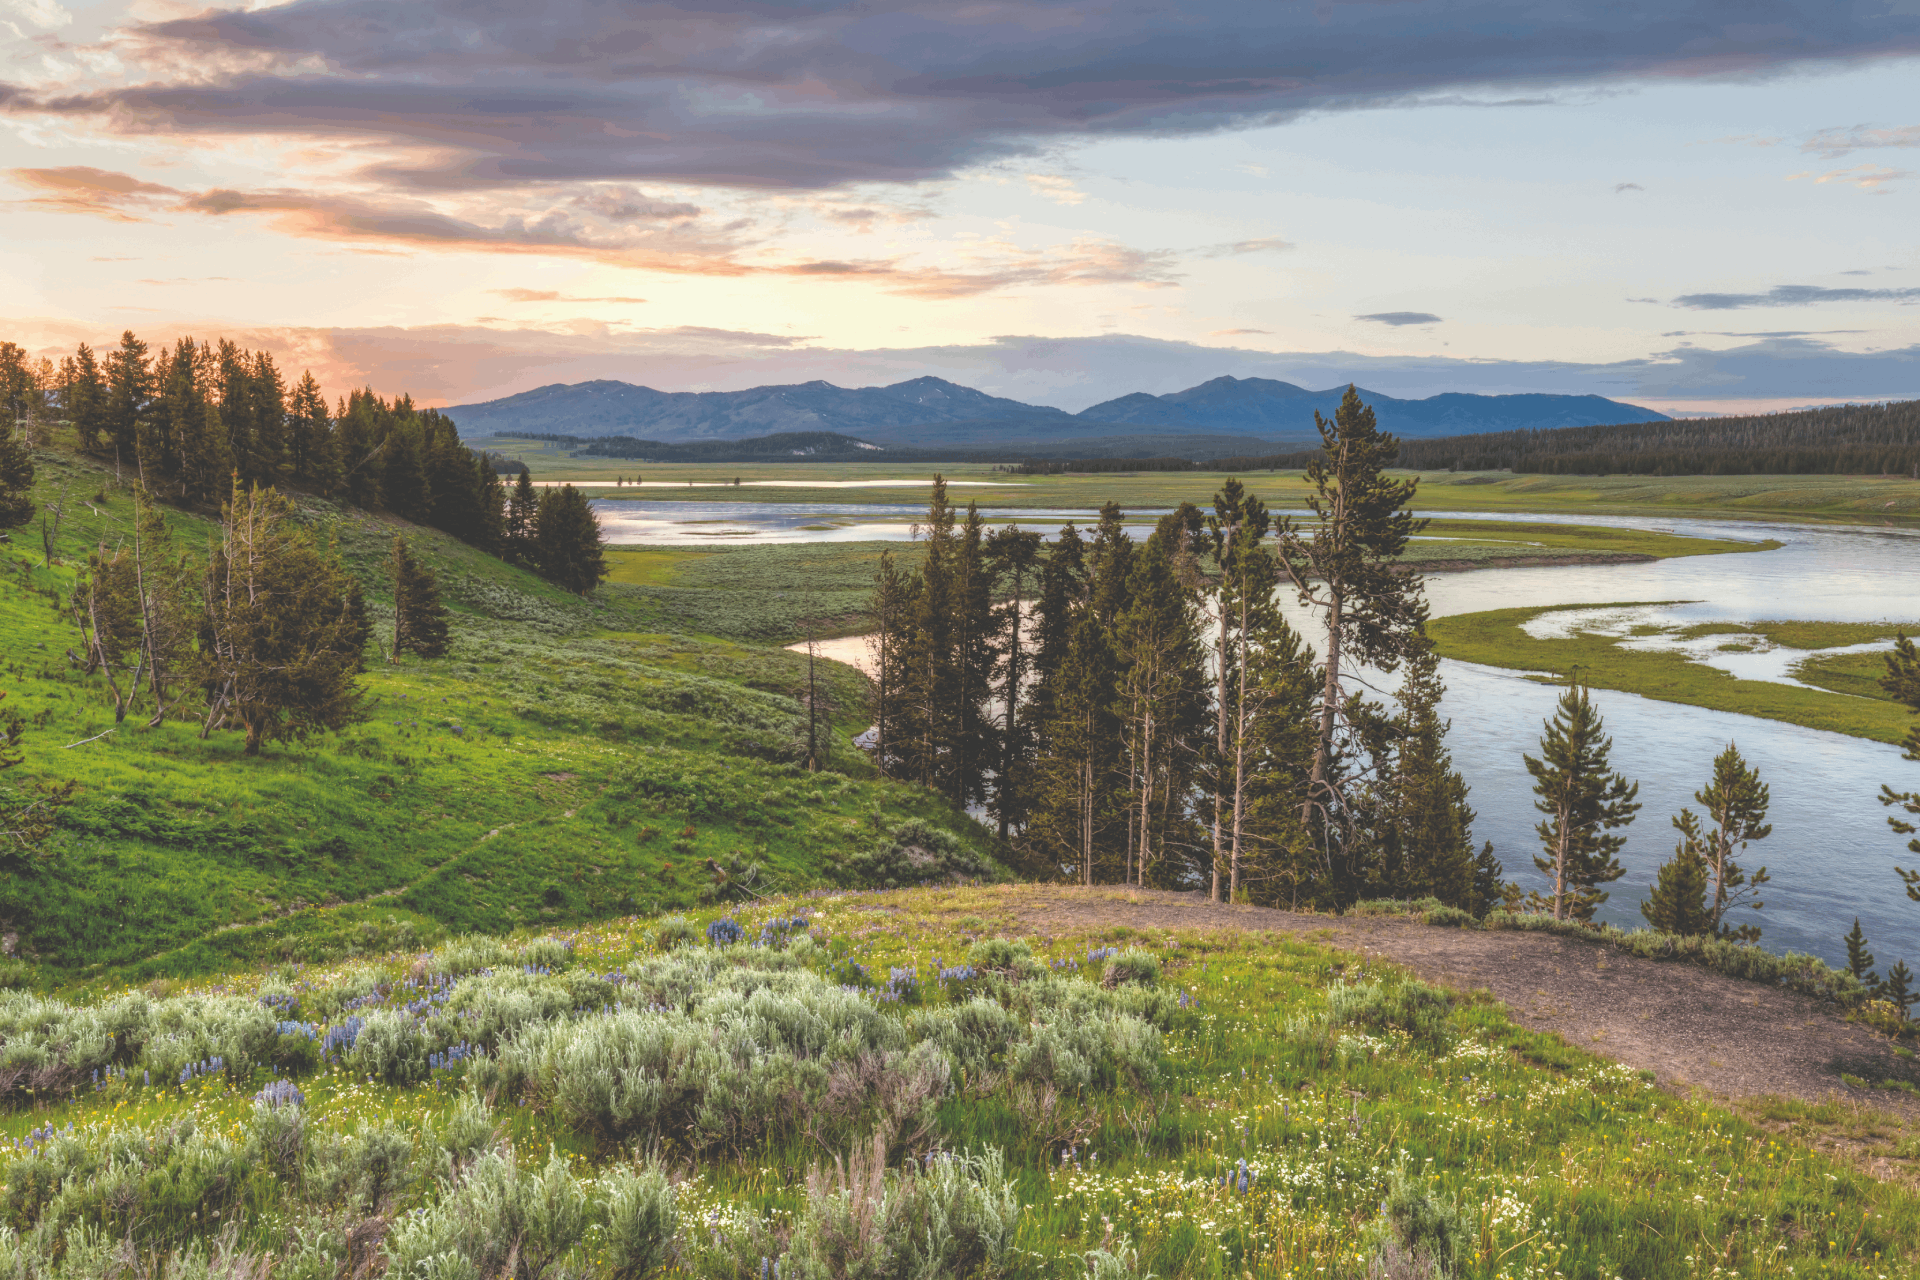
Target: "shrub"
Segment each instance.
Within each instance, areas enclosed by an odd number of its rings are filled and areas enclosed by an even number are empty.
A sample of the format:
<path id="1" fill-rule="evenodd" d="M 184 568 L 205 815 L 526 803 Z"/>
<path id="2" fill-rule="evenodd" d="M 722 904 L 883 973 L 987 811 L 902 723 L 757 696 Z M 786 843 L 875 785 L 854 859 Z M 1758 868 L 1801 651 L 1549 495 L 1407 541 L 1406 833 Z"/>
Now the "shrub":
<path id="1" fill-rule="evenodd" d="M 957 879 L 991 877 L 996 870 L 990 861 L 969 849 L 954 833 L 919 819 L 912 819 L 892 826 L 876 844 L 845 856 L 834 872 L 843 883 L 859 886 L 891 889 Z"/>
<path id="2" fill-rule="evenodd" d="M 555 1269 L 582 1241 L 593 1218 L 587 1192 L 569 1171 L 556 1151 L 538 1173 L 522 1173 L 509 1152 L 494 1151 L 483 1157 L 423 1211 L 399 1218 L 383 1246 L 391 1275 L 433 1280 L 537 1280 Z"/>
<path id="3" fill-rule="evenodd" d="M 1431 1048 L 1444 1049 L 1453 1039 L 1449 1015 L 1454 1000 L 1451 994 L 1415 980 L 1392 986 L 1379 983 L 1335 985 L 1328 991 L 1327 1028 L 1356 1027 L 1369 1032 L 1401 1031 Z"/>
<path id="4" fill-rule="evenodd" d="M 671 951 L 683 946 L 694 945 L 702 935 L 699 926 L 685 916 L 675 915 L 664 918 L 650 932 L 649 936 L 653 946 L 662 951 Z"/>
<path id="5" fill-rule="evenodd" d="M 1430 925 L 1447 927 L 1470 928 L 1478 928 L 1479 922 L 1470 911 L 1459 908 L 1441 905 L 1425 911 L 1425 922 Z"/>
<path id="6" fill-rule="evenodd" d="M 15 957 L 0 958 L 0 990 L 20 990 L 29 989 L 33 984 L 33 970 L 25 961 Z"/>
<path id="7" fill-rule="evenodd" d="M 451 940 L 435 952 L 430 959 L 431 972 L 456 977 L 509 964 L 513 958 L 506 946 L 497 939 L 485 936 L 469 935 Z"/>
<path id="8" fill-rule="evenodd" d="M 532 940 L 522 947 L 517 958 L 522 965 L 553 971 L 563 970 L 572 964 L 574 949 L 571 942 L 556 937 L 543 937 Z"/>
<path id="9" fill-rule="evenodd" d="M 990 971 L 1012 977 L 1024 979 L 1036 977 L 1046 971 L 1034 958 L 1030 947 L 1025 941 L 988 938 L 975 942 L 970 949 L 968 963 L 977 970 Z"/>
<path id="10" fill-rule="evenodd" d="M 613 1280 L 639 1280 L 666 1265 L 671 1258 L 679 1222 L 675 1191 L 661 1166 L 650 1163 L 638 1171 L 627 1168 L 618 1169 L 604 1184 L 605 1239 L 608 1268 Z"/>
<path id="11" fill-rule="evenodd" d="M 853 1276 L 884 1280 L 918 1280 L 922 1277 L 963 1277 L 995 1273 L 1003 1266 L 1021 1208 L 1000 1154 L 992 1148 L 977 1156 L 930 1153 L 921 1164 L 885 1169 L 886 1135 L 879 1133 L 829 1170 L 809 1172 L 807 1205 L 794 1231 L 783 1275 L 805 1280 L 832 1280 Z"/>
<path id="12" fill-rule="evenodd" d="M 1158 959 L 1150 953 L 1139 949 L 1132 948 L 1108 961 L 1103 972 L 1102 985 L 1109 989 L 1128 984 L 1133 984 L 1151 987 L 1158 983 L 1160 976 L 1160 965 Z"/>
<path id="13" fill-rule="evenodd" d="M 1465 1255 L 1474 1230 L 1454 1203 L 1433 1197 L 1401 1168 L 1390 1174 L 1388 1195 L 1382 1203 L 1382 1214 L 1371 1224 L 1366 1237 L 1370 1255 L 1369 1275 L 1380 1280 L 1424 1280 L 1436 1276 L 1452 1276 Z"/>

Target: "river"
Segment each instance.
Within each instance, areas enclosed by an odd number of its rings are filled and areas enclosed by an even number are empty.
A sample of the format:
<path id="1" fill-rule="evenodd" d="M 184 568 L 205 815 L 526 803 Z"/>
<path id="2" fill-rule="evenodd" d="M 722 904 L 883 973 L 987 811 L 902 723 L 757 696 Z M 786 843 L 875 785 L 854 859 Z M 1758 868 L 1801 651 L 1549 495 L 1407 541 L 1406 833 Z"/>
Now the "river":
<path id="1" fill-rule="evenodd" d="M 1620 856 L 1626 870 L 1598 917 L 1626 927 L 1644 924 L 1637 907 L 1677 838 L 1669 822 L 1708 779 L 1713 757 L 1732 740 L 1771 787 L 1773 835 L 1749 849 L 1744 862 L 1769 868 L 1762 912 L 1741 912 L 1738 920 L 1761 923 L 1765 947 L 1806 952 L 1844 964 L 1843 935 L 1858 915 L 1883 968 L 1899 957 L 1920 965 L 1920 904 L 1908 900 L 1892 866 L 1914 864 L 1876 797 L 1882 782 L 1903 790 L 1920 788 L 1920 764 L 1903 761 L 1898 747 L 1756 718 L 1597 690 L 1593 696 L 1615 741 L 1613 765 L 1640 784 L 1641 810 Z M 1920 533 L 1865 527 L 1812 527 L 1741 521 L 1497 514 L 1461 517 L 1528 520 L 1670 530 L 1681 535 L 1782 542 L 1777 550 L 1622 565 L 1494 569 L 1430 576 L 1427 593 L 1435 617 L 1504 607 L 1660 600 L 1689 601 L 1661 611 L 1678 621 L 1914 621 L 1920 631 Z M 1530 861 L 1539 846 L 1532 788 L 1521 754 L 1534 750 L 1560 691 L 1514 672 L 1451 661 L 1443 663 L 1450 748 L 1472 791 L 1476 837 L 1493 841 L 1509 877 L 1530 888 L 1544 883 Z M 826 645 L 824 655 L 860 663 L 865 641 L 854 637 Z M 1296 613 L 1296 624 L 1310 635 L 1311 622 Z"/>

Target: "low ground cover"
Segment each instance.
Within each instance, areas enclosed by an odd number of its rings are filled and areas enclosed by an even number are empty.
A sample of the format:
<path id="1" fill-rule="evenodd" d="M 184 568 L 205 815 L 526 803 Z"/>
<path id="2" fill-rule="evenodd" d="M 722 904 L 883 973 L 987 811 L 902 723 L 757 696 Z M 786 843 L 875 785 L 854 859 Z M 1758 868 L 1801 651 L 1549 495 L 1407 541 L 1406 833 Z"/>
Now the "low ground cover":
<path id="1" fill-rule="evenodd" d="M 221 1251 L 243 1262 L 272 1251 L 287 1274 L 331 1275 L 343 1263 L 437 1274 L 594 1275 L 805 1276 L 1355 1276 L 1422 1250 L 1455 1276 L 1914 1275 L 1920 1200 L 1912 1188 L 1811 1152 L 1794 1135 L 1804 1116 L 1750 1120 L 1514 1024 L 1498 1004 L 1421 985 L 1394 968 L 1280 934 L 1099 928 L 1009 941 L 1010 895 L 965 888 L 791 900 L 673 920 L 614 920 L 548 939 L 480 940 L 332 966 L 230 973 L 158 994 L 92 989 L 61 1005 L 0 996 L 0 1057 L 11 1063 L 68 1050 L 105 1059 L 32 1096 L 10 1079 L 0 1120 L 1 1259 L 62 1257 L 70 1275 L 99 1274 L 113 1252 Z M 106 1043 L 77 1033 L 110 1020 L 123 1034 Z M 1912 1172 L 1920 1146 L 1889 1165 Z"/>
<path id="2" fill-rule="evenodd" d="M 1749 715 L 1890 743 L 1902 741 L 1912 719 L 1905 707 L 1869 690 L 1867 676 L 1877 662 L 1884 671 L 1884 662 L 1875 653 L 1814 660 L 1793 672 L 1793 677 L 1824 686 L 1815 690 L 1762 680 L 1744 680 L 1675 652 L 1622 648 L 1620 635 L 1573 629 L 1571 634 L 1541 638 L 1528 634 L 1525 625 L 1571 607 L 1549 606 L 1484 611 L 1433 619 L 1427 629 L 1444 657 L 1532 673 L 1542 681 L 1563 681 L 1577 665 L 1581 681 L 1592 687 L 1630 692 L 1651 698 Z M 1845 646 L 1891 637 L 1914 624 L 1865 624 L 1798 622 L 1741 623 L 1674 628 L 1677 638 L 1699 639 L 1718 634 L 1758 635 L 1786 647 L 1814 649 Z M 1658 601 L 1572 606 L 1582 610 L 1634 609 Z"/>

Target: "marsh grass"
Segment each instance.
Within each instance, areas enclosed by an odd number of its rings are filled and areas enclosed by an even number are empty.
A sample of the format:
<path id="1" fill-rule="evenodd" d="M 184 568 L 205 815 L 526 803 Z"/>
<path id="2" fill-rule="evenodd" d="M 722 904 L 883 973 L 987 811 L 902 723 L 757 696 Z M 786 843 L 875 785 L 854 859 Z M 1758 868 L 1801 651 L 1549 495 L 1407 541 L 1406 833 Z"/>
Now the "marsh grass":
<path id="1" fill-rule="evenodd" d="M 1740 678 L 1670 651 L 1622 649 L 1617 637 L 1580 632 L 1565 638 L 1538 639 L 1522 629 L 1527 621 L 1569 606 L 1548 606 L 1493 610 L 1432 619 L 1427 628 L 1443 657 L 1527 672 L 1565 673 L 1578 666 L 1582 681 L 1593 687 L 1629 692 L 1650 698 L 1769 719 L 1890 743 L 1901 742 L 1912 720 L 1905 707 L 1884 698 L 1843 696 L 1863 691 L 1862 669 L 1880 660 L 1876 654 L 1858 655 L 1839 669 L 1854 678 L 1843 693 Z M 1740 627 L 1797 648 L 1804 644 L 1844 645 L 1894 635 L 1899 624 L 1757 623 Z M 1728 633 L 1695 626 L 1686 633 L 1694 637 Z M 1594 603 L 1581 609 L 1623 607 Z"/>
<path id="2" fill-rule="evenodd" d="M 675 1259 L 682 1275 L 757 1277 L 762 1256 L 797 1275 L 802 1258 L 844 1257 L 815 1246 L 887 1235 L 876 1223 L 929 1220 L 934 1200 L 988 1242 L 995 1194 L 1020 1203 L 1000 1258 L 1007 1276 L 1361 1277 L 1378 1268 L 1385 1240 L 1436 1260 L 1459 1244 L 1454 1274 L 1471 1277 L 1700 1275 L 1881 1277 L 1916 1275 L 1920 1197 L 1806 1146 L 1820 1124 L 1847 1125 L 1851 1107 L 1782 1103 L 1747 1120 L 1702 1098 L 1672 1096 L 1633 1072 L 1516 1025 L 1487 998 L 1428 999 L 1401 971 L 1280 934 L 1140 930 L 1123 940 L 1157 960 L 1153 985 L 1121 984 L 1104 999 L 1170 998 L 1176 1009 L 1153 1077 L 1095 1073 L 1057 1098 L 1075 1136 L 1063 1143 L 1022 1117 L 1006 1057 L 960 1073 L 938 1102 L 926 1149 L 1002 1163 L 998 1181 L 976 1163 L 967 1186 L 935 1194 L 923 1155 L 895 1148 L 878 1158 L 852 1138 L 787 1131 L 700 1151 L 676 1140 L 655 1147 L 674 1185 Z M 617 1189 L 647 1175 L 637 1147 L 579 1127 L 540 1090 L 474 1124 L 468 1065 L 410 1086 L 376 1084 L 340 1065 L 304 1076 L 306 1150 L 331 1152 L 329 1169 L 388 1169 L 392 1221 L 423 1208 L 456 1243 L 479 1211 L 459 1207 L 458 1168 L 510 1149 L 514 1175 L 494 1166 L 488 1186 L 572 1183 L 550 1199 L 584 1226 L 558 1265 L 624 1277 L 608 1243 Z M 1009 895 L 989 887 L 821 897 L 735 915 L 750 939 L 767 920 L 810 909 L 810 941 L 796 953 L 705 947 L 703 964 L 759 955 L 773 976 L 916 967 L 924 977 L 977 958 L 986 974 L 923 982 L 919 1007 L 853 994 L 902 1027 L 985 1000 L 1014 1012 L 1041 990 L 1099 993 L 1105 929 L 973 949 L 982 924 L 1005 919 Z M 0 1118 L 0 1180 L 19 1188 L 23 1136 L 49 1127 L 96 1151 L 122 1133 L 190 1122 L 247 1160 L 262 1076 L 44 1098 Z M 294 1193 L 249 1165 L 220 1202 L 236 1250 L 283 1253 L 295 1227 L 341 1242 L 366 1201 L 367 1173 L 339 1174 Z M 568 967 L 531 985 L 670 963 L 647 943 L 660 921 L 610 921 L 570 933 Z M 299 976 L 319 1006 L 345 1012 L 348 1000 L 465 955 L 451 944 L 439 952 L 305 969 Z M 239 972 L 180 985 L 168 1001 L 284 991 L 285 975 Z M 1858 1135 L 1897 1170 L 1920 1167 L 1920 1146 L 1894 1126 Z M 225 1229 L 201 1217 L 155 1247 L 212 1249 Z M 404 1159 L 370 1135 L 408 1135 Z M 10 1206 L 10 1227 L 31 1234 L 32 1214 Z M 989 1274 L 987 1266 L 956 1262 L 940 1274 Z M 713 912 L 688 917 L 703 939 Z M 864 1274 L 914 1274 L 878 1264 Z"/>

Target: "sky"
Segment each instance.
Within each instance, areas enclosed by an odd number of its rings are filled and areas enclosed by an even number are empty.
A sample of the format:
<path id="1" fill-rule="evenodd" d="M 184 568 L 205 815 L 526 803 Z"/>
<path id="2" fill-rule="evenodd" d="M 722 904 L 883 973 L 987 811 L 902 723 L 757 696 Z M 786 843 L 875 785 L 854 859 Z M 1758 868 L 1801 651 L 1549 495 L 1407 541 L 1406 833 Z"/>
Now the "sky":
<path id="1" fill-rule="evenodd" d="M 133 330 L 152 342 L 228 336 L 313 372 L 333 395 L 363 384 L 432 404 L 470 403 L 553 383 L 612 377 L 674 391 L 822 380 L 855 387 L 931 375 L 1071 411 L 1132 391 L 1171 392 L 1226 373 L 1422 397 L 1444 391 L 1597 393 L 1677 415 L 1920 396 L 1920 0 L 1312 0 L 865 0 L 729 0 L 674 4 L 596 0 L 313 0 L 210 8 L 167 0 L 0 0 L 0 336 L 52 357 Z"/>

